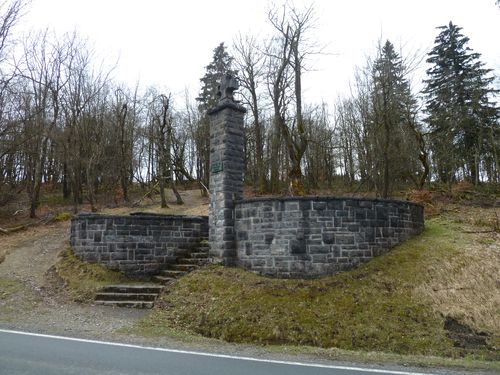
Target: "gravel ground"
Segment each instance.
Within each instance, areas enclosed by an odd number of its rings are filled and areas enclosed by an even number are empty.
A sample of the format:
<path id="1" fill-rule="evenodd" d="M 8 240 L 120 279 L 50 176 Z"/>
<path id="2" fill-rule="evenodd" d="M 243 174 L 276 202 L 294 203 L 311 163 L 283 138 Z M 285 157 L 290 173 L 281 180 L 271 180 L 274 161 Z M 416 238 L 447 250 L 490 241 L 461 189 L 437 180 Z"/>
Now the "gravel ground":
<path id="1" fill-rule="evenodd" d="M 54 273 L 52 268 L 56 262 L 58 254 L 68 246 L 69 232 L 69 222 L 31 228 L 28 230 L 0 238 L 0 245 L 5 256 L 4 260 L 0 265 L 0 280 L 17 283 L 15 292 L 0 296 L 0 326 L 39 332 L 48 332 L 54 334 L 74 335 L 105 339 L 111 338 L 116 330 L 132 325 L 142 316 L 148 312 L 146 310 L 132 309 L 121 309 L 75 303 L 69 299 Z"/>

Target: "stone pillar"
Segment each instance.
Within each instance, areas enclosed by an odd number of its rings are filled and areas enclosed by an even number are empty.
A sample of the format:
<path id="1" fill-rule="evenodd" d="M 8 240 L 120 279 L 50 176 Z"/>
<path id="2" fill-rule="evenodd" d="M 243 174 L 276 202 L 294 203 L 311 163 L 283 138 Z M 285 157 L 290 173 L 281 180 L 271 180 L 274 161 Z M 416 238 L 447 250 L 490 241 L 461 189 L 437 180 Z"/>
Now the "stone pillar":
<path id="1" fill-rule="evenodd" d="M 234 202 L 243 198 L 244 143 L 243 120 L 246 109 L 234 101 L 232 92 L 237 89 L 237 81 L 228 74 L 222 80 L 218 94 L 220 98 L 218 105 L 209 112 L 210 118 L 210 176 L 209 187 L 210 193 L 209 216 L 209 229 L 210 255 L 214 261 L 223 263 L 225 265 L 234 265 L 236 261 L 236 251 L 234 221 Z"/>

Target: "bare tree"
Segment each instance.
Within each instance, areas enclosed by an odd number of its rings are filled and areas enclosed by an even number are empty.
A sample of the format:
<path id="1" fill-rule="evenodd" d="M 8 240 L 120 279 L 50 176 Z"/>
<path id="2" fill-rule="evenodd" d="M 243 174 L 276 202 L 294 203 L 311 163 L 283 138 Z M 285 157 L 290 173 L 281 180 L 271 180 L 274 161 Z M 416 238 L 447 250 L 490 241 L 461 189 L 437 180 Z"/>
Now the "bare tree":
<path id="1" fill-rule="evenodd" d="M 61 107 L 64 114 L 63 140 L 62 145 L 63 149 L 65 170 L 63 180 L 69 180 L 73 199 L 73 208 L 76 213 L 79 204 L 83 203 L 83 192 L 85 171 L 88 163 L 94 163 L 96 159 L 89 154 L 89 149 L 94 141 L 93 127 L 88 123 L 92 103 L 96 101 L 104 88 L 109 84 L 109 75 L 111 70 L 105 71 L 94 68 L 93 51 L 88 47 L 87 43 L 75 33 L 67 36 L 68 62 L 66 66 L 67 82 L 61 91 Z"/>
<path id="2" fill-rule="evenodd" d="M 271 67 L 274 72 L 270 72 L 269 89 L 273 104 L 275 127 L 283 136 L 288 152 L 290 164 L 288 175 L 290 185 L 289 192 L 293 195 L 304 195 L 304 188 L 301 162 L 307 147 L 307 134 L 302 112 L 302 73 L 304 66 L 304 59 L 311 52 L 305 42 L 305 37 L 313 22 L 313 10 L 312 6 L 301 12 L 295 8 L 285 5 L 281 10 L 273 9 L 268 14 L 268 18 L 278 35 L 271 41 L 276 47 L 267 49 Z M 295 112 L 292 120 L 287 118 L 288 106 L 292 98 L 295 103 Z M 290 93 L 290 87 L 294 88 Z"/>
<path id="3" fill-rule="evenodd" d="M 21 0 L 13 1 L 1 1 L 0 4 L 0 182 L 7 182 L 12 187 L 8 188 L 2 183 L 0 183 L 0 204 L 4 204 L 12 195 L 10 191 L 15 184 L 17 179 L 16 165 L 19 160 L 19 156 L 16 150 L 19 150 L 25 141 L 20 131 L 19 121 L 15 114 L 17 110 L 13 104 L 19 95 L 13 87 L 13 81 L 16 69 L 6 68 L 3 64 L 10 55 L 11 48 L 14 44 L 11 38 L 12 30 L 22 15 L 23 10 L 29 1 Z"/>
<path id="4" fill-rule="evenodd" d="M 4 61 L 6 57 L 5 51 L 9 45 L 9 39 L 11 31 L 22 15 L 23 9 L 29 4 L 29 0 L 16 0 L 12 1 L 1 1 L 0 4 L 0 62 Z"/>
<path id="5" fill-rule="evenodd" d="M 250 36 L 244 37 L 240 34 L 234 45 L 236 52 L 235 61 L 239 74 L 240 83 L 243 89 L 242 95 L 246 103 L 250 108 L 253 119 L 253 131 L 255 139 L 255 159 L 256 157 L 255 169 L 257 177 L 256 181 L 258 189 L 262 194 L 266 189 L 266 172 L 263 155 L 264 151 L 264 130 L 261 116 L 261 104 L 259 98 L 259 85 L 264 77 L 265 59 L 265 55 L 261 53 L 254 37 Z"/>
<path id="6" fill-rule="evenodd" d="M 30 141 L 26 143 L 27 159 L 28 182 L 27 187 L 30 200 L 30 217 L 35 217 L 39 201 L 40 189 L 47 156 L 48 149 L 54 137 L 54 132 L 59 118 L 60 110 L 59 93 L 66 82 L 62 72 L 64 63 L 68 56 L 64 44 L 50 44 L 48 30 L 38 34 L 32 34 L 24 43 L 24 53 L 22 61 L 18 67 L 19 78 L 26 81 L 25 90 L 26 131 Z"/>

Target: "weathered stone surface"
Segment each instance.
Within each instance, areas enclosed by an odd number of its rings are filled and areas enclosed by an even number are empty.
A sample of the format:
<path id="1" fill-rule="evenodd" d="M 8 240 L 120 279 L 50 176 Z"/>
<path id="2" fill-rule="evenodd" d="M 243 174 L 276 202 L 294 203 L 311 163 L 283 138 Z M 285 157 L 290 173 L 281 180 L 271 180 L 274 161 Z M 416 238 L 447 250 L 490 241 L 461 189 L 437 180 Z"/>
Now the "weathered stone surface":
<path id="1" fill-rule="evenodd" d="M 239 201 L 235 203 L 235 217 L 234 221 L 236 237 L 237 265 L 268 275 L 280 277 L 313 277 L 331 274 L 349 269 L 367 261 L 385 252 L 395 245 L 422 231 L 424 227 L 423 206 L 414 203 L 403 201 L 368 199 L 321 197 L 294 197 L 290 198 L 258 198 Z"/>
<path id="2" fill-rule="evenodd" d="M 210 157 L 211 169 L 209 185 L 210 192 L 209 219 L 210 230 L 209 237 L 211 257 L 227 265 L 235 264 L 236 257 L 236 238 L 241 235 L 233 230 L 235 221 L 234 204 L 243 197 L 244 143 L 243 118 L 246 110 L 233 101 L 232 92 L 235 88 L 230 76 L 225 83 L 221 84 L 221 100 L 218 106 L 208 113 L 211 117 L 210 136 Z"/>
<path id="3" fill-rule="evenodd" d="M 115 270 L 119 270 L 132 277 L 145 277 L 156 273 L 162 270 L 166 264 L 175 260 L 176 252 L 182 251 L 208 238 L 208 216 L 174 216 L 147 214 L 138 214 L 127 216 L 119 216 L 88 214 L 81 214 L 72 219 L 70 243 L 77 257 L 89 262 L 97 262 Z"/>

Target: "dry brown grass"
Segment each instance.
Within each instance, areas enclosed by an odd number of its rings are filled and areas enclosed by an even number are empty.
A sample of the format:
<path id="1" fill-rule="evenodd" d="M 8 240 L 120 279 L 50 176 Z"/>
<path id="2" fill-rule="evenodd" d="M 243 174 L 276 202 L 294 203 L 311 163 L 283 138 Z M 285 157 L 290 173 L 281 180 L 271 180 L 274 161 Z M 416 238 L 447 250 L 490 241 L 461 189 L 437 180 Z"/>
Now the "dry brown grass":
<path id="1" fill-rule="evenodd" d="M 436 311 L 445 316 L 452 316 L 478 331 L 500 332 L 500 282 L 498 278 L 500 274 L 500 253 L 498 245 L 491 245 L 487 247 L 466 246 L 459 257 L 443 261 L 428 268 L 429 277 L 428 282 L 422 284 L 416 288 L 416 292 L 432 302 L 432 305 Z"/>
<path id="2" fill-rule="evenodd" d="M 443 216 L 460 225 L 456 231 L 457 235 L 449 239 L 459 253 L 455 256 L 433 264 L 426 269 L 428 276 L 425 281 L 414 290 L 418 296 L 430 301 L 435 312 L 443 316 L 451 317 L 479 332 L 488 332 L 492 334 L 492 344 L 498 348 L 500 343 L 500 234 L 495 229 L 496 218 L 498 214 L 497 209 L 493 208 L 488 209 L 475 207 L 448 206 Z"/>

